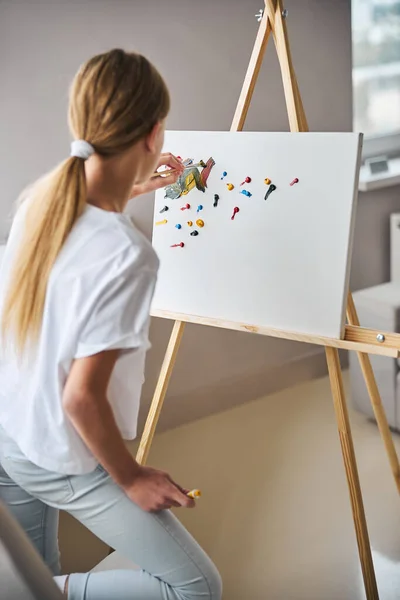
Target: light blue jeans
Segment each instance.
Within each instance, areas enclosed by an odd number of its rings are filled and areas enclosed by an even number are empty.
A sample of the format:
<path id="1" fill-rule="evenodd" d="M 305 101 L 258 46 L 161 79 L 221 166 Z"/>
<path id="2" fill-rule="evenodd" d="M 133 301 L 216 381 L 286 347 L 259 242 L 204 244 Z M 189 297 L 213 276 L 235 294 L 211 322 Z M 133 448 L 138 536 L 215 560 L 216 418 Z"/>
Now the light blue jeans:
<path id="1" fill-rule="evenodd" d="M 58 514 L 60 509 L 68 512 L 107 544 L 139 566 L 140 570 L 120 570 L 70 575 L 68 598 L 72 600 L 220 600 L 222 595 L 221 579 L 214 565 L 197 543 L 169 510 L 154 514 L 146 513 L 132 502 L 100 465 L 90 474 L 66 476 L 42 469 L 28 460 L 0 426 L 0 498 L 20 524 L 54 575 L 58 575 L 60 571 L 58 541 Z"/>

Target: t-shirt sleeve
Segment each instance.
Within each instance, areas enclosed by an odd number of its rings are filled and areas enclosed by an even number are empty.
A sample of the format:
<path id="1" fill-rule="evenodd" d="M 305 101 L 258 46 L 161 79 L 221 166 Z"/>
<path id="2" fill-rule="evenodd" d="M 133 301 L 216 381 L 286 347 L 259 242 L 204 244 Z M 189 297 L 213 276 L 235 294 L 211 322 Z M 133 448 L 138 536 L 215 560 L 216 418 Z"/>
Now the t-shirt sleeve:
<path id="1" fill-rule="evenodd" d="M 152 270 L 144 268 L 139 270 L 131 268 L 119 273 L 95 286 L 97 290 L 89 292 L 91 300 L 86 307 L 86 315 L 80 331 L 75 358 L 81 358 L 93 355 L 105 350 L 148 348 L 149 313 L 157 275 Z"/>

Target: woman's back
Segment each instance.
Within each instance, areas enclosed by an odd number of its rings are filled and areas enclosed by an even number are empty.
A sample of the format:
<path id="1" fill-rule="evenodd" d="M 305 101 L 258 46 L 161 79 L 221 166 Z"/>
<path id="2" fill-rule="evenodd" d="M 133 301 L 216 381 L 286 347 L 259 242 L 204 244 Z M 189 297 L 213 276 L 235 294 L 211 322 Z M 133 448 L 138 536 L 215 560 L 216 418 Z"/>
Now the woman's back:
<path id="1" fill-rule="evenodd" d="M 148 346 L 148 315 L 156 278 L 158 260 L 149 241 L 134 227 L 128 215 L 105 211 L 88 204 L 85 210 L 72 229 L 51 271 L 46 292 L 45 307 L 39 339 L 21 360 L 10 342 L 5 344 L 5 350 L 0 365 L 0 423 L 32 461 L 44 468 L 66 473 L 83 473 L 95 468 L 96 461 L 64 413 L 62 405 L 62 392 L 73 360 L 115 348 L 137 349 L 133 352 L 121 352 L 110 381 L 109 398 L 119 429 L 126 440 L 136 436 L 136 424 L 143 376 L 145 353 Z M 0 271 L 0 310 L 13 262 L 25 224 L 26 208 L 22 205 L 15 219 Z"/>

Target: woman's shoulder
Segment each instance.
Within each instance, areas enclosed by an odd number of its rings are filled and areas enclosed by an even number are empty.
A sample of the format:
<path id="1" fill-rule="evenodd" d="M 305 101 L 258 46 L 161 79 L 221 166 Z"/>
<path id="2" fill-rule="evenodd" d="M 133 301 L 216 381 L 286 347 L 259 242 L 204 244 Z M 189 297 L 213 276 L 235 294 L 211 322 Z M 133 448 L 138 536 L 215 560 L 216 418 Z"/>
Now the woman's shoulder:
<path id="1" fill-rule="evenodd" d="M 116 229 L 116 235 L 120 235 L 121 248 L 121 252 L 126 254 L 127 260 L 139 266 L 157 271 L 159 266 L 159 260 L 150 240 L 137 228 L 132 219 L 128 214 L 115 214 L 118 225 Z"/>
<path id="2" fill-rule="evenodd" d="M 112 269 L 116 267 L 136 270 L 141 269 L 146 269 L 154 271 L 158 271 L 159 261 L 151 243 L 137 228 L 128 215 L 116 213 L 106 213 L 97 209 L 88 208 L 77 222 L 65 245 L 60 262 L 72 266 L 76 269 L 85 271 L 89 269 L 93 271 L 100 269 Z"/>

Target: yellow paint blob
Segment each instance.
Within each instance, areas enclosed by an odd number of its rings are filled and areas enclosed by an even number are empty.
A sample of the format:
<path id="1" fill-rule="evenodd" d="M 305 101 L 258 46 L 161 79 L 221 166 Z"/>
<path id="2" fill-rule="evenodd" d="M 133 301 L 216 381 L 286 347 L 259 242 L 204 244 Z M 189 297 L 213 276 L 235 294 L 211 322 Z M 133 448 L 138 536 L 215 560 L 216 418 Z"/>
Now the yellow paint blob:
<path id="1" fill-rule="evenodd" d="M 168 220 L 167 222 L 167 219 L 164 219 L 164 220 L 156 222 L 155 224 L 158 226 L 158 225 L 162 225 L 167 224 Z"/>
<path id="2" fill-rule="evenodd" d="M 196 221 L 196 225 L 201 228 L 204 227 L 204 221 L 200 219 L 199 219 Z"/>
<path id="3" fill-rule="evenodd" d="M 188 496 L 193 499 L 200 497 L 202 495 L 200 490 L 196 489 L 189 491 L 187 495 Z"/>
<path id="4" fill-rule="evenodd" d="M 227 183 L 226 185 L 229 191 L 233 190 L 234 189 L 234 185 L 231 183 Z"/>
<path id="5" fill-rule="evenodd" d="M 265 184 L 268 185 L 272 182 L 271 181 L 269 178 L 266 178 L 264 181 Z"/>
<path id="6" fill-rule="evenodd" d="M 191 227 L 193 226 L 193 222 L 192 221 L 188 221 L 187 224 L 190 228 Z"/>

